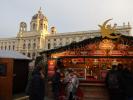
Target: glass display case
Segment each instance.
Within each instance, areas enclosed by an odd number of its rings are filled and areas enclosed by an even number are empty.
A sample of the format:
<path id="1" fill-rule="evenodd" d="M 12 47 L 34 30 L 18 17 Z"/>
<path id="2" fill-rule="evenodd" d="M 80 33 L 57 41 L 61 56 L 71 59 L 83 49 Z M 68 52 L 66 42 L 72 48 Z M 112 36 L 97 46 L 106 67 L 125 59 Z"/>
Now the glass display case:
<path id="1" fill-rule="evenodd" d="M 104 80 L 106 76 L 107 72 L 107 66 L 111 64 L 109 63 L 105 64 L 107 63 L 105 63 L 106 59 L 101 59 L 85 58 L 65 58 L 63 59 L 64 69 L 69 69 L 69 68 L 74 70 L 75 72 L 76 73 L 77 73 L 78 78 L 82 80 Z M 104 62 L 102 61 L 105 60 Z"/>
<path id="2" fill-rule="evenodd" d="M 85 80 L 86 78 L 86 73 L 85 68 L 66 68 L 65 70 L 71 69 L 75 72 L 73 73 L 76 73 L 77 77 L 81 80 Z"/>

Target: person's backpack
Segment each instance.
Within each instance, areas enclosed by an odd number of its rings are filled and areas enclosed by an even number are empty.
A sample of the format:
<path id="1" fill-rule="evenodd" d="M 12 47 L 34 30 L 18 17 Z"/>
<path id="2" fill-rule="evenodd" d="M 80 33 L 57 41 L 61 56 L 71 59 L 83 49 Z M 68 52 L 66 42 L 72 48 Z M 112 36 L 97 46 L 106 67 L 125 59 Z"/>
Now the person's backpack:
<path id="1" fill-rule="evenodd" d="M 118 89 L 119 88 L 119 84 L 118 75 L 114 72 L 110 73 L 109 72 L 107 83 L 108 81 L 108 88 L 113 89 Z"/>

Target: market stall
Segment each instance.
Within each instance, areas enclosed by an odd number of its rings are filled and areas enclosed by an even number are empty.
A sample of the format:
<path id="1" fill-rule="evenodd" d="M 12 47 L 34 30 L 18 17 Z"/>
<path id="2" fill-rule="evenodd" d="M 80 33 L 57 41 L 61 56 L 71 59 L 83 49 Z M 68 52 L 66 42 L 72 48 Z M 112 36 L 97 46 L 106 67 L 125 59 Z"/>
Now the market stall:
<path id="1" fill-rule="evenodd" d="M 62 65 L 64 70 L 70 68 L 72 68 L 78 73 L 79 77 L 80 78 L 84 80 L 89 80 L 93 79 L 98 80 L 103 80 L 107 71 L 111 68 L 112 64 L 117 64 L 119 63 L 130 66 L 133 62 L 133 50 L 132 43 L 133 41 L 128 38 L 132 38 L 131 37 L 121 36 L 122 37 L 118 40 L 104 39 L 100 37 L 97 37 L 92 39 L 88 39 L 78 43 L 74 43 L 64 47 L 53 50 L 48 51 L 44 52 L 47 53 L 49 55 L 48 60 L 48 73 L 50 77 L 54 71 L 55 68 L 57 63 L 59 60 L 61 61 L 63 65 Z"/>
<path id="2" fill-rule="evenodd" d="M 81 84 L 83 87 L 86 86 L 90 87 L 90 85 L 93 86 L 100 86 L 98 87 L 104 86 L 104 81 L 107 73 L 113 64 L 117 64 L 120 63 L 127 66 L 131 67 L 131 66 L 133 62 L 133 37 L 125 36 L 119 34 L 118 32 L 114 33 L 114 27 L 106 28 L 105 25 L 109 20 L 108 20 L 101 26 L 99 25 L 101 29 L 101 37 L 90 38 L 79 42 L 75 42 L 63 47 L 58 48 L 41 52 L 41 54 L 43 54 L 47 55 L 48 59 L 48 77 L 51 77 L 54 73 L 54 71 L 56 67 L 61 68 L 61 69 L 64 73 L 65 71 L 66 70 L 70 68 L 74 70 L 77 74 Z M 57 66 L 58 61 L 59 62 L 61 63 L 60 65 L 62 66 Z"/>
<path id="3" fill-rule="evenodd" d="M 24 93 L 25 91 L 26 86 L 28 78 L 28 65 L 31 59 L 17 52 L 13 51 L 5 51 L 1 50 L 0 53 L 0 100 L 13 100 L 15 95 L 17 95 L 21 93 Z"/>

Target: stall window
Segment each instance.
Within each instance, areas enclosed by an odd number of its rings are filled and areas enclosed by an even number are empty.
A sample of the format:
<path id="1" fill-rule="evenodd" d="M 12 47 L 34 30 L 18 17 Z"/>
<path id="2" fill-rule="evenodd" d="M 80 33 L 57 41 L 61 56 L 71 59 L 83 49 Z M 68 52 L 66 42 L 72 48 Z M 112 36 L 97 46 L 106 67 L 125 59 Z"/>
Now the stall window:
<path id="1" fill-rule="evenodd" d="M 6 76 L 7 71 L 7 67 L 6 64 L 0 64 L 0 76 Z"/>

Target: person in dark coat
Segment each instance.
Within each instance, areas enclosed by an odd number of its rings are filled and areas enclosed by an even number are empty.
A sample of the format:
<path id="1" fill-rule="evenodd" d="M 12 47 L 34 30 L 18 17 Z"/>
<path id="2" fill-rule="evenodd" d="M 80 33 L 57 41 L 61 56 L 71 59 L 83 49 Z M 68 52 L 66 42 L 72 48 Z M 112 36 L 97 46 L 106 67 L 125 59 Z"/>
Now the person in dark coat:
<path id="1" fill-rule="evenodd" d="M 30 87 L 29 100 L 44 100 L 44 75 L 43 68 L 39 66 L 37 66 L 35 70 L 34 70 L 32 74 L 32 78 Z"/>
<path id="2" fill-rule="evenodd" d="M 54 100 L 59 100 L 60 89 L 61 85 L 61 80 L 60 69 L 56 69 L 55 73 L 52 79 L 52 88 L 53 96 Z"/>
<path id="3" fill-rule="evenodd" d="M 123 78 L 124 82 L 123 80 L 124 84 L 125 92 L 126 100 L 133 100 L 133 73 L 131 69 L 132 68 L 128 66 L 128 67 L 124 69 L 123 74 Z"/>
<path id="4" fill-rule="evenodd" d="M 123 73 L 124 65 L 119 63 L 117 67 L 118 67 L 117 73 L 119 82 L 119 95 L 121 100 L 125 100 L 126 96 L 125 95 L 125 89 L 124 84 Z"/>
<path id="5" fill-rule="evenodd" d="M 121 97 L 121 93 L 119 79 L 118 70 L 116 65 L 112 65 L 112 68 L 107 74 L 105 82 L 106 82 L 106 86 L 107 86 L 110 98 L 110 100 L 123 100 Z"/>

